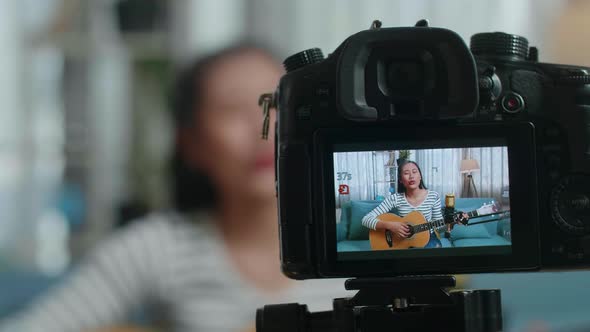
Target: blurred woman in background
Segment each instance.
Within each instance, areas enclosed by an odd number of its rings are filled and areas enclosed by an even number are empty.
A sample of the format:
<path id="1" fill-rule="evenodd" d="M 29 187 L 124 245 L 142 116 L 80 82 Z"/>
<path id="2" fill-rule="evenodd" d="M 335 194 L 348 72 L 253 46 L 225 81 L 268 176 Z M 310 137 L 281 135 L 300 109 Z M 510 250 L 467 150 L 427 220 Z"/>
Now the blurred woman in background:
<path id="1" fill-rule="evenodd" d="M 78 269 L 61 285 L 47 294 L 20 317 L 9 322 L 2 331 L 47 332 L 88 331 L 123 323 L 137 307 L 148 308 L 148 312 L 157 312 L 156 320 L 167 330 L 182 331 L 239 331 L 254 330 L 255 309 L 266 303 L 289 302 L 309 303 L 312 310 L 330 309 L 332 298 L 346 295 L 340 280 L 293 282 L 280 273 L 277 212 L 274 185 L 274 148 L 272 140 L 260 140 L 262 114 L 257 102 L 260 94 L 274 90 L 283 71 L 272 55 L 259 48 L 242 44 L 197 61 L 178 78 L 173 105 L 176 128 L 173 165 L 176 211 L 154 214 L 116 234 L 99 245 Z M 321 303 L 321 307 L 314 309 L 314 304 Z"/>

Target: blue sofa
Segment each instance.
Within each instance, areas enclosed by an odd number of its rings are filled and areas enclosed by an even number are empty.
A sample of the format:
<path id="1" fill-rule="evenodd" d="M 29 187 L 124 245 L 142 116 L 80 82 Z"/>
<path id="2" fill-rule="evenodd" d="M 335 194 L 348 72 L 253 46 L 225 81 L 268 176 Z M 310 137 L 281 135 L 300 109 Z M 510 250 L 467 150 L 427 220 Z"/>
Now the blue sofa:
<path id="1" fill-rule="evenodd" d="M 362 225 L 361 221 L 364 216 L 378 205 L 381 201 L 353 201 L 342 204 L 340 219 L 337 225 L 337 251 L 362 251 L 371 250 L 368 238 L 369 230 Z M 450 238 L 441 238 L 443 247 L 457 247 L 476 246 L 499 245 L 510 245 L 510 219 L 506 218 L 502 220 L 468 226 L 456 225 L 452 231 Z M 493 200 L 489 198 L 458 198 L 455 205 L 456 209 L 464 212 L 474 210 Z M 477 222 L 484 220 L 479 218 Z"/>
<path id="2" fill-rule="evenodd" d="M 0 320 L 25 308 L 39 295 L 43 293 L 60 282 L 62 278 L 47 276 L 33 271 L 29 271 L 8 269 L 6 270 L 0 270 L 0 295 Z"/>

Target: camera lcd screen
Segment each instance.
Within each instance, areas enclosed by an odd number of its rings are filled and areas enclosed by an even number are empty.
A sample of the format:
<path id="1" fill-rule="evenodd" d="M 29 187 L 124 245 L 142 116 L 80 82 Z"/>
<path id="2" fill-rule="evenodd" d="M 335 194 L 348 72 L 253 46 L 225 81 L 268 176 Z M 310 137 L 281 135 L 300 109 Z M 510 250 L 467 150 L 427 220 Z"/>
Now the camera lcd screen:
<path id="1" fill-rule="evenodd" d="M 337 261 L 364 261 L 368 259 L 415 258 L 420 257 L 508 255 L 512 254 L 508 146 L 500 138 L 467 146 L 463 144 L 433 148 L 424 144 L 410 144 L 382 146 L 375 150 L 375 144 L 335 144 L 332 155 L 333 163 L 335 215 L 337 239 L 336 243 Z"/>

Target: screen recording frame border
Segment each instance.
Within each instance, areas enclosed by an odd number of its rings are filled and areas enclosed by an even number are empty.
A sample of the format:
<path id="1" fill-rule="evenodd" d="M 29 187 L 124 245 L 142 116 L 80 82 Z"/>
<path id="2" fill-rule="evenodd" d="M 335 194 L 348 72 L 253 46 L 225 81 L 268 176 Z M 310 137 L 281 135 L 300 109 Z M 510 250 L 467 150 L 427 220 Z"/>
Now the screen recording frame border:
<path id="1" fill-rule="evenodd" d="M 314 135 L 314 156 L 313 179 L 321 190 L 313 193 L 315 210 L 313 220 L 324 220 L 315 224 L 318 271 L 322 276 L 386 276 L 421 273 L 471 273 L 491 271 L 526 270 L 536 269 L 540 266 L 539 257 L 539 241 L 536 170 L 535 161 L 534 127 L 530 122 L 520 123 L 456 124 L 446 125 L 407 125 L 403 127 L 327 129 L 318 129 Z M 333 152 L 346 152 L 335 148 L 345 146 L 358 147 L 360 151 L 451 148 L 499 146 L 506 146 L 508 151 L 511 222 L 511 250 L 500 250 L 493 253 L 478 254 L 445 256 L 437 253 L 429 256 L 426 250 L 443 252 L 451 248 L 424 249 L 424 255 L 417 257 L 401 257 L 396 253 L 363 251 L 356 254 L 359 259 L 351 260 L 339 259 L 336 247 L 336 229 Z M 465 250 L 484 247 L 464 247 Z M 376 255 L 369 259 L 367 253 Z"/>

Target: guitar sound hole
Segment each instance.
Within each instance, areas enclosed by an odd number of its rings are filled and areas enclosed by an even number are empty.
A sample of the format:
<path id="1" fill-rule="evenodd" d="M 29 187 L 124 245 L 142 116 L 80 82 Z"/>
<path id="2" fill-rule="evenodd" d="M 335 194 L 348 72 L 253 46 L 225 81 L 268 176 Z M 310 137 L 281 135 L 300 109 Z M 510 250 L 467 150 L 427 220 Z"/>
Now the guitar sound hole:
<path id="1" fill-rule="evenodd" d="M 385 236 L 386 240 L 387 243 L 390 248 L 393 247 L 393 233 L 389 230 L 385 232 Z"/>

